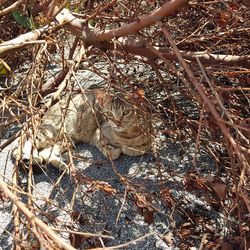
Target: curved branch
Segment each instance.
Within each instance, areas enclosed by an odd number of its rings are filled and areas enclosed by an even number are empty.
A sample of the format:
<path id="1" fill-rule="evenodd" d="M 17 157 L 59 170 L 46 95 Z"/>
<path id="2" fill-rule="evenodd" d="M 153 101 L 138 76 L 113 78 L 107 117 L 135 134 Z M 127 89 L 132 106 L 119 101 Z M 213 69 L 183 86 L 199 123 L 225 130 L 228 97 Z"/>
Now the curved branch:
<path id="1" fill-rule="evenodd" d="M 154 11 L 150 14 L 144 17 L 140 18 L 136 21 L 122 27 L 105 31 L 100 31 L 96 29 L 89 29 L 85 22 L 85 21 L 79 19 L 73 16 L 69 10 L 65 9 L 56 16 L 56 20 L 61 24 L 65 23 L 65 26 L 69 31 L 82 38 L 85 43 L 90 44 L 94 44 L 102 42 L 112 40 L 110 39 L 125 36 L 135 33 L 142 29 L 158 22 L 163 18 L 172 14 L 188 3 L 188 0 L 172 0 L 167 2 L 162 6 L 158 9 Z"/>
<path id="2" fill-rule="evenodd" d="M 218 65 L 218 64 L 230 66 L 236 65 L 247 68 L 250 67 L 250 55 L 242 56 L 237 56 L 222 54 L 211 54 L 207 52 L 190 52 L 180 51 L 180 52 L 184 59 L 197 63 L 197 57 L 204 65 Z M 149 49 L 139 43 L 137 44 L 131 41 L 130 41 L 129 45 L 126 41 L 122 41 L 120 44 L 116 44 L 116 49 L 112 43 L 106 43 L 99 47 L 105 49 L 114 49 L 141 56 L 146 57 L 152 60 L 155 60 L 159 57 Z M 170 49 L 166 48 L 156 48 L 161 54 L 165 59 L 177 62 L 179 61 L 175 53 L 173 53 Z"/>
<path id="3" fill-rule="evenodd" d="M 115 38 L 125 36 L 136 33 L 142 29 L 149 26 L 154 24 L 161 20 L 163 18 L 172 14 L 176 11 L 178 10 L 188 3 L 188 1 L 186 0 L 172 0 L 170 1 L 166 1 L 166 3 L 164 4 L 158 9 L 154 11 L 150 14 L 144 17 L 140 18 L 136 21 L 122 27 L 105 31 L 96 36 L 95 40 L 98 42 L 109 40 L 113 38 Z"/>
<path id="4" fill-rule="evenodd" d="M 86 44 L 95 46 L 102 49 L 114 49 L 113 43 L 103 43 L 103 41 L 107 41 L 115 37 L 128 35 L 136 32 L 145 27 L 155 23 L 163 17 L 171 14 L 179 8 L 181 8 L 188 1 L 182 0 L 172 0 L 172 1 L 165 3 L 162 7 L 157 10 L 133 23 L 124 26 L 120 28 L 109 30 L 102 33 L 96 29 L 90 29 L 85 21 L 76 17 L 67 9 L 63 9 L 55 18 L 57 25 L 53 22 L 50 26 L 46 26 L 28 33 L 22 35 L 12 40 L 0 44 L 0 55 L 10 50 L 24 46 L 28 42 L 36 40 L 43 34 L 50 29 L 57 27 L 58 25 L 62 27 L 78 37 Z M 250 66 L 250 56 L 240 56 L 224 55 L 210 54 L 206 52 L 181 52 L 184 59 L 192 61 L 196 63 L 196 58 L 199 58 L 202 63 L 208 65 L 216 64 L 227 65 L 238 65 L 246 68 Z M 128 44 L 125 39 L 121 38 L 121 43 L 116 46 L 116 49 L 130 53 L 147 57 L 153 60 L 157 59 L 158 57 L 143 45 L 132 41 Z M 167 60 L 178 61 L 177 56 L 168 49 L 164 49 L 160 48 L 159 50 Z"/>

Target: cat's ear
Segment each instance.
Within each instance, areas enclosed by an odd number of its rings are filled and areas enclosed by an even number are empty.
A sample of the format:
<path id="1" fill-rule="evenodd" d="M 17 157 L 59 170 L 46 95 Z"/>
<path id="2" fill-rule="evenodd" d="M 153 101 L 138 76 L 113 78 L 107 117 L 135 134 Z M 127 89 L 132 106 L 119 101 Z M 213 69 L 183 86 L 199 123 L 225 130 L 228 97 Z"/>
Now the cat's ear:
<path id="1" fill-rule="evenodd" d="M 111 99 L 110 95 L 107 93 L 99 89 L 96 89 L 95 91 L 95 95 L 98 102 L 100 106 L 101 107 L 103 108 L 107 102 L 109 102 Z"/>

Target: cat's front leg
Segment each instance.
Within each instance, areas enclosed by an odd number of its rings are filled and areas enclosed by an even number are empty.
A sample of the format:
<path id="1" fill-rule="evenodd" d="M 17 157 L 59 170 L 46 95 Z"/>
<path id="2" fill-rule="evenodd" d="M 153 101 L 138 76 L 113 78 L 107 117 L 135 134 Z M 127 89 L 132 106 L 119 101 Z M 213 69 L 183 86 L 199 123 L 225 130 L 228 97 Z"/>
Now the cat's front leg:
<path id="1" fill-rule="evenodd" d="M 122 146 L 122 152 L 127 155 L 132 156 L 139 156 L 144 154 L 148 151 L 146 151 L 146 147 L 144 146 L 135 148 L 127 146 Z"/>
<path id="2" fill-rule="evenodd" d="M 93 139 L 92 144 L 93 144 L 110 160 L 114 160 L 118 158 L 122 152 L 120 147 L 116 147 L 112 145 L 108 142 L 107 138 L 106 138 L 101 134 L 101 130 L 99 129 L 97 129 L 93 137 Z"/>
<path id="3" fill-rule="evenodd" d="M 25 162 L 29 162 L 32 155 L 33 161 L 34 163 L 39 165 L 42 164 L 42 158 L 39 157 L 38 151 L 36 147 L 34 147 L 32 142 L 31 139 L 27 139 L 29 140 L 26 140 L 23 146 L 22 145 L 18 145 L 15 147 L 14 148 L 12 152 L 12 156 L 13 160 L 16 160 L 17 158 L 22 161 Z"/>
<path id="4" fill-rule="evenodd" d="M 111 145 L 107 143 L 102 141 L 101 143 L 102 145 L 101 144 L 101 149 L 100 149 L 105 156 L 110 160 L 114 160 L 120 157 L 121 151 L 122 153 L 121 148 L 118 148 Z"/>

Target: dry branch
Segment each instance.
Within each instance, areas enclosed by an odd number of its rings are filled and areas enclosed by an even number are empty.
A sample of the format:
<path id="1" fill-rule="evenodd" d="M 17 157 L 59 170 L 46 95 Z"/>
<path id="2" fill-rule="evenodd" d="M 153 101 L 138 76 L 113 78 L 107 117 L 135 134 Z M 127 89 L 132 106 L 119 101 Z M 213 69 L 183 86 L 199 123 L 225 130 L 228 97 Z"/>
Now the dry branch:
<path id="1" fill-rule="evenodd" d="M 74 248 L 67 243 L 65 242 L 56 234 L 41 220 L 34 215 L 25 205 L 25 204 L 20 201 L 19 201 L 18 197 L 13 194 L 9 189 L 4 181 L 0 180 L 0 187 L 2 190 L 8 197 L 19 210 L 20 211 L 25 214 L 25 215 L 31 224 L 33 224 L 38 227 L 44 232 L 61 248 L 67 250 L 73 250 L 76 248 Z"/>
<path id="2" fill-rule="evenodd" d="M 101 31 L 97 29 L 88 27 L 86 20 L 76 18 L 68 9 L 64 9 L 54 17 L 58 25 L 52 22 L 51 24 L 22 35 L 9 41 L 0 44 L 0 55 L 7 52 L 7 51 L 22 47 L 37 39 L 46 32 L 54 28 L 59 25 L 66 29 L 81 39 L 86 45 L 94 45 L 102 49 L 110 49 L 114 50 L 114 44 L 107 42 L 112 39 L 136 33 L 144 28 L 154 24 L 163 18 L 172 14 L 188 3 L 184 0 L 173 0 L 166 3 L 157 10 L 146 16 L 138 19 L 137 21 L 118 28 L 105 31 Z M 250 55 L 241 56 L 222 54 L 214 54 L 206 52 L 186 52 L 182 51 L 181 53 L 184 58 L 191 61 L 196 62 L 196 58 L 199 58 L 202 63 L 207 65 L 211 64 L 232 65 L 238 65 L 246 68 L 250 66 Z M 143 44 L 136 42 L 131 39 L 129 42 L 125 39 L 120 39 L 120 44 L 116 45 L 117 50 L 147 57 L 152 60 L 157 58 L 154 53 L 147 49 Z M 168 49 L 161 48 L 162 55 L 168 60 L 179 61 L 175 54 Z M 59 8 L 55 8 L 54 11 L 57 12 Z M 107 41 L 106 44 L 102 42 Z"/>
<path id="3" fill-rule="evenodd" d="M 204 65 L 225 65 L 230 66 L 234 65 L 241 66 L 246 68 L 250 67 L 250 55 L 243 56 L 220 54 L 213 54 L 205 51 L 197 52 L 191 52 L 179 51 L 184 59 L 197 63 L 197 57 Z M 132 39 L 126 40 L 128 39 L 119 39 L 120 43 L 116 44 L 116 48 L 118 51 L 122 51 L 136 55 L 143 56 L 141 57 L 146 57 L 151 60 L 156 60 L 158 57 L 150 49 L 146 48 L 144 44 L 137 42 Z M 158 49 L 162 56 L 167 60 L 177 62 L 179 61 L 175 53 L 173 53 L 169 48 L 163 48 L 155 47 L 153 48 Z M 100 46 L 100 48 L 107 49 L 114 49 L 113 43 L 106 43 Z"/>
<path id="4" fill-rule="evenodd" d="M 17 1 L 8 7 L 4 9 L 0 10 L 0 17 L 5 15 L 11 12 L 17 8 L 22 4 L 26 2 L 26 0 L 21 0 Z"/>
<path id="5" fill-rule="evenodd" d="M 4 42 L 0 44 L 0 56 L 1 54 L 5 54 L 8 52 L 12 50 L 17 49 L 24 46 L 29 44 L 33 41 L 34 42 L 43 34 L 56 25 L 54 24 L 52 25 L 47 25 L 41 28 L 21 35 L 9 41 Z"/>
<path id="6" fill-rule="evenodd" d="M 250 166 L 244 155 L 237 144 L 226 126 L 221 120 L 222 119 L 215 106 L 208 96 L 206 94 L 201 84 L 199 83 L 187 64 L 182 57 L 176 45 L 170 35 L 168 31 L 164 28 L 162 28 L 162 30 L 166 38 L 170 44 L 173 48 L 181 64 L 187 73 L 191 82 L 194 86 L 203 100 L 209 110 L 214 117 L 217 122 L 218 125 L 226 139 L 229 141 L 243 167 L 242 172 L 248 171 L 250 174 Z"/>
<path id="7" fill-rule="evenodd" d="M 179 10 L 189 2 L 186 0 L 170 0 L 172 1 L 168 1 L 164 4 L 161 7 L 150 14 L 144 17 L 140 18 L 136 21 L 132 23 L 116 29 L 112 29 L 107 31 L 102 32 L 96 36 L 95 40 L 99 42 L 104 41 L 111 40 L 112 38 L 116 38 L 129 35 L 134 34 L 146 27 L 150 26 L 156 23 L 162 19 L 163 18 L 170 15 Z"/>

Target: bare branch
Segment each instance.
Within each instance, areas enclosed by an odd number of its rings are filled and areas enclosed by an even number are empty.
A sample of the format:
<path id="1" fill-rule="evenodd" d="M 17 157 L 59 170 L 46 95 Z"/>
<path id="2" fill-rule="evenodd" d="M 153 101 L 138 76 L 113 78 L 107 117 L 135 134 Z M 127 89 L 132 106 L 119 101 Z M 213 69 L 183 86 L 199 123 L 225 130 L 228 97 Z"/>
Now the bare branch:
<path id="1" fill-rule="evenodd" d="M 0 180 L 0 187 L 2 190 L 9 198 L 18 209 L 23 212 L 30 222 L 32 223 L 43 230 L 59 247 L 68 250 L 73 250 L 76 248 L 74 248 L 67 243 L 65 242 L 46 225 L 43 221 L 38 218 L 20 201 L 19 201 L 18 197 L 13 194 L 9 189 L 4 181 Z"/>
<path id="2" fill-rule="evenodd" d="M 21 35 L 9 41 L 4 42 L 0 44 L 0 55 L 12 50 L 22 47 L 31 43 L 28 43 L 36 40 L 39 39 L 40 36 L 47 31 L 53 27 L 48 25 L 47 25 L 43 27 L 27 33 Z"/>
<path id="3" fill-rule="evenodd" d="M 206 94 L 202 86 L 197 80 L 192 72 L 189 68 L 187 64 L 183 59 L 178 49 L 170 35 L 168 31 L 164 28 L 162 28 L 162 30 L 166 38 L 170 44 L 173 48 L 181 64 L 187 73 L 191 82 L 197 90 L 205 103 L 207 107 L 216 120 L 218 125 L 220 128 L 225 137 L 230 143 L 232 147 L 235 151 L 243 167 L 243 169 L 250 172 L 250 168 L 249 164 L 242 153 L 237 145 L 237 144 L 234 139 L 231 135 L 228 129 L 225 125 L 225 124 L 221 122 L 221 117 L 216 109 L 216 108 L 213 103 Z"/>
<path id="4" fill-rule="evenodd" d="M 136 21 L 130 24 L 124 26 L 120 28 L 109 30 L 99 34 L 95 39 L 95 40 L 99 42 L 103 41 L 110 40 L 114 38 L 125 36 L 136 33 L 142 29 L 149 26 L 154 24 L 161 20 L 162 18 L 170 15 L 184 6 L 189 2 L 185 0 L 172 0 L 170 1 L 166 1 L 166 3 L 156 10 L 150 14 L 144 17 L 140 18 Z"/>
<path id="5" fill-rule="evenodd" d="M 25 0 L 20 0 L 13 3 L 13 4 L 6 8 L 2 10 L 0 10 L 0 17 L 5 15 L 13 11 L 14 10 L 18 7 L 25 2 L 27 1 Z"/>

